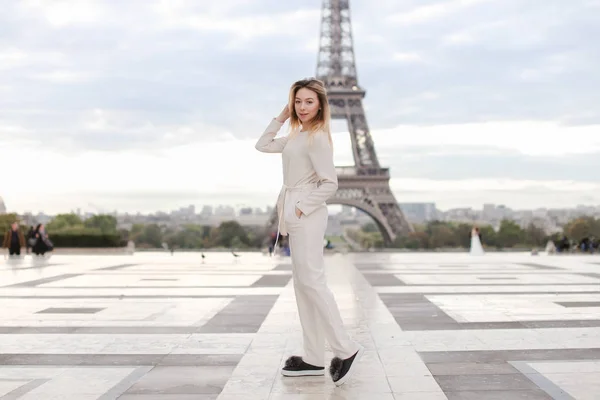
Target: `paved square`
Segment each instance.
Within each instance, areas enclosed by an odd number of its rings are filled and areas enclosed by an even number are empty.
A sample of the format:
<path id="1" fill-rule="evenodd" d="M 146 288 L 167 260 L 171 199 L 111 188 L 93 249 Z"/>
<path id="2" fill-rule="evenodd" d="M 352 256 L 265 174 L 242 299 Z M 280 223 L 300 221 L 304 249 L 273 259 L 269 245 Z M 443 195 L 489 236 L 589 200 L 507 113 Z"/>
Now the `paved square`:
<path id="1" fill-rule="evenodd" d="M 368 349 L 352 381 L 337 389 L 328 377 L 283 378 L 279 371 L 286 357 L 301 350 L 301 336 L 294 298 L 289 258 L 246 252 L 236 259 L 229 253 L 207 253 L 204 262 L 198 253 L 164 253 L 138 253 L 132 256 L 53 256 L 46 260 L 0 260 L 0 399 L 83 400 L 157 400 L 378 399 L 436 400 L 445 399 L 600 399 L 600 269 L 597 256 L 532 256 L 528 254 L 487 254 L 481 258 L 457 253 L 380 253 L 338 254 L 326 256 L 328 279 L 351 335 Z"/>

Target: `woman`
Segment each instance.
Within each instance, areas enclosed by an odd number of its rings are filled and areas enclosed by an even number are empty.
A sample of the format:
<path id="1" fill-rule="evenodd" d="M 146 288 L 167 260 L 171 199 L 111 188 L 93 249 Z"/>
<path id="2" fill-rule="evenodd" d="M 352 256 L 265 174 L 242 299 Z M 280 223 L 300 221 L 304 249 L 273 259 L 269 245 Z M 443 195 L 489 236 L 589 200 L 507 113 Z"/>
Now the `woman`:
<path id="1" fill-rule="evenodd" d="M 324 84 L 316 78 L 296 81 L 290 89 L 288 103 L 277 118 L 273 119 L 255 145 L 256 149 L 266 153 L 282 153 L 283 169 L 283 185 L 276 205 L 279 217 L 278 228 L 282 235 L 289 237 L 295 295 L 303 333 L 304 357 L 292 356 L 287 359 L 281 374 L 289 376 L 324 375 L 325 338 L 327 340 L 335 356 L 331 361 L 329 372 L 335 384 L 339 386 L 348 380 L 364 350 L 362 346 L 351 340 L 344 328 L 342 319 L 334 298 L 327 285 L 324 272 L 323 243 L 328 217 L 326 202 L 337 191 L 338 183 L 333 158 L 329 105 Z M 288 118 L 290 119 L 290 134 L 284 137 L 274 138 Z"/>
<path id="2" fill-rule="evenodd" d="M 477 227 L 473 227 L 471 233 L 471 243 L 470 254 L 473 255 L 483 255 L 484 251 L 481 243 L 480 236 L 479 228 Z"/>
<path id="3" fill-rule="evenodd" d="M 35 236 L 36 240 L 34 246 L 33 244 L 32 250 L 35 255 L 44 255 L 45 253 L 53 250 L 53 245 L 49 238 L 47 233 L 43 224 L 37 224 L 35 231 Z"/>

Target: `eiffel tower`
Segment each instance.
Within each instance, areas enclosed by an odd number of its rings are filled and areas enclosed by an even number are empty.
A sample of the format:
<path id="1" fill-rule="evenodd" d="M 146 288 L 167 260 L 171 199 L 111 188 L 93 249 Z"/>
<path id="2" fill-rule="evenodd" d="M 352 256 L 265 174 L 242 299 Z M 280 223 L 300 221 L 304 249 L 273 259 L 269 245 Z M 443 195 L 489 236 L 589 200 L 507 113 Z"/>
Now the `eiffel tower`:
<path id="1" fill-rule="evenodd" d="M 349 0 L 323 0 L 321 17 L 320 45 L 316 78 L 322 80 L 327 88 L 332 119 L 346 119 L 348 125 L 353 150 L 354 166 L 336 167 L 338 174 L 338 192 L 326 203 L 351 206 L 361 210 L 371 216 L 381 232 L 386 246 L 392 244 L 397 236 L 402 236 L 414 230 L 399 207 L 389 184 L 390 175 L 389 168 L 384 168 L 380 165 L 366 119 L 362 101 L 367 92 L 358 85 L 352 35 Z M 269 226 L 276 226 L 277 222 L 276 210 L 269 220 Z"/>

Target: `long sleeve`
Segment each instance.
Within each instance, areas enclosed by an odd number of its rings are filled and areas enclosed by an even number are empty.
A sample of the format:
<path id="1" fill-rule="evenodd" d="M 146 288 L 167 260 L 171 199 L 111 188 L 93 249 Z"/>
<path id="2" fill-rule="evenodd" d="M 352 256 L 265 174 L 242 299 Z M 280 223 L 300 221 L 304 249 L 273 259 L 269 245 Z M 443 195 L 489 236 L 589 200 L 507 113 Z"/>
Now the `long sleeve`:
<path id="1" fill-rule="evenodd" d="M 268 153 L 281 153 L 286 145 L 288 139 L 287 137 L 283 137 L 275 139 L 275 137 L 283 125 L 282 123 L 277 120 L 274 118 L 267 127 L 264 132 L 258 140 L 255 147 L 258 151 Z"/>
<path id="2" fill-rule="evenodd" d="M 303 200 L 299 201 L 295 206 L 308 216 L 331 197 L 334 195 L 338 188 L 338 180 L 333 158 L 333 150 L 329 142 L 327 134 L 322 132 L 317 134 L 313 138 L 313 142 L 309 144 L 309 149 L 308 153 L 314 169 L 320 181 L 320 185 L 315 189 Z"/>

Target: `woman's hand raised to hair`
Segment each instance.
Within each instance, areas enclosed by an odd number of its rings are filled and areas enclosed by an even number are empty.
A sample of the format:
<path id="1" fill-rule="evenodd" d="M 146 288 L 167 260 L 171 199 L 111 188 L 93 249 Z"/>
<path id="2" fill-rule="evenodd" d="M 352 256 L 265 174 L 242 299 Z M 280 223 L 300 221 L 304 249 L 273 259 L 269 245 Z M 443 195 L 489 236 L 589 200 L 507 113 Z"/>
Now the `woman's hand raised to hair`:
<path id="1" fill-rule="evenodd" d="M 289 107 L 286 103 L 286 105 L 283 109 L 280 114 L 276 119 L 280 122 L 283 123 L 290 117 Z"/>

